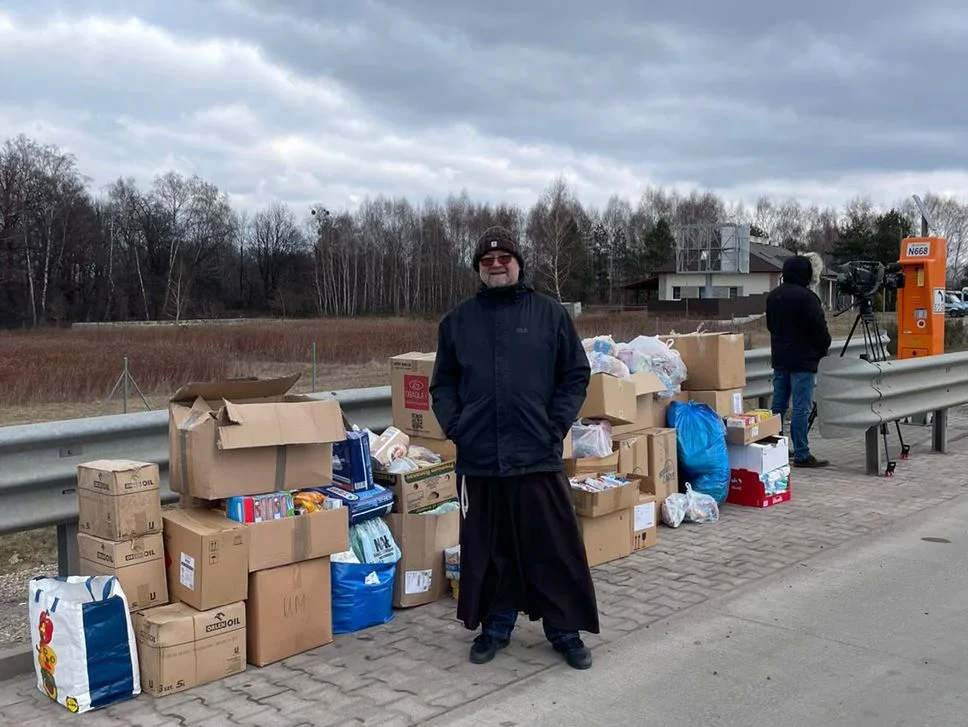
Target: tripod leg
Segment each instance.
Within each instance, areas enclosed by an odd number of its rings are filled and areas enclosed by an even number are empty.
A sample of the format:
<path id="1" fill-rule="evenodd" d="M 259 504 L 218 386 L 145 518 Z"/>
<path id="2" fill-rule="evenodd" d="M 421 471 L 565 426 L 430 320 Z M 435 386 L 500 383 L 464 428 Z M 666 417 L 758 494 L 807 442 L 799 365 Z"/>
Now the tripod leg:
<path id="1" fill-rule="evenodd" d="M 909 459 L 910 448 L 910 444 L 905 444 L 901 430 L 900 422 L 896 420 L 895 424 L 901 449 L 900 458 L 901 460 L 905 460 Z"/>
<path id="2" fill-rule="evenodd" d="M 887 424 L 881 424 L 881 431 L 884 443 L 885 457 L 887 463 L 885 473 L 885 477 L 893 477 L 896 466 L 896 462 L 890 458 L 887 431 Z"/>

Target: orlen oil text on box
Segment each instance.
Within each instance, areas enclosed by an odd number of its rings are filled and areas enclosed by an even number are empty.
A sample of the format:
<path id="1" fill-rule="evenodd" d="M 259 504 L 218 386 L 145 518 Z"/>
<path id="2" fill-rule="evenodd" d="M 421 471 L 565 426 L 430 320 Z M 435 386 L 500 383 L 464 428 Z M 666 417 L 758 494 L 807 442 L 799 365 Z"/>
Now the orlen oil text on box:
<path id="1" fill-rule="evenodd" d="M 430 391 L 430 385 L 435 362 L 435 352 L 427 353 L 412 352 L 391 357 L 390 364 L 393 423 L 395 427 L 408 434 L 433 439 L 447 439 L 432 410 Z"/>

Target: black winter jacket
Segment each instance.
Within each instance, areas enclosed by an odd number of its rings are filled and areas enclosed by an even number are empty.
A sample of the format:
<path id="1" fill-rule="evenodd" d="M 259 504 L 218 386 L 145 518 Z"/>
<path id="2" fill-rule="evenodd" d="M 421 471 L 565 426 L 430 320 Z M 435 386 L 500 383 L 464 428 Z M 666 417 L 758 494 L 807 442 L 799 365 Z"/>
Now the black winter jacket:
<path id="1" fill-rule="evenodd" d="M 448 438 L 456 444 L 458 475 L 509 477 L 538 472 L 558 472 L 563 469 L 562 442 L 583 404 L 590 377 L 590 366 L 572 320 L 560 302 L 535 292 L 527 281 L 505 288 L 482 288 L 474 298 L 468 299 L 449 312 L 439 324 L 435 366 L 430 389 L 433 411 Z"/>
<path id="2" fill-rule="evenodd" d="M 776 370 L 792 372 L 817 372 L 819 361 L 829 353 L 831 338 L 820 299 L 808 286 L 812 276 L 812 266 L 809 259 L 800 255 L 786 259 L 783 268 L 783 282 L 768 295 L 766 307 L 767 327 L 771 334 L 771 349 L 772 367 Z"/>

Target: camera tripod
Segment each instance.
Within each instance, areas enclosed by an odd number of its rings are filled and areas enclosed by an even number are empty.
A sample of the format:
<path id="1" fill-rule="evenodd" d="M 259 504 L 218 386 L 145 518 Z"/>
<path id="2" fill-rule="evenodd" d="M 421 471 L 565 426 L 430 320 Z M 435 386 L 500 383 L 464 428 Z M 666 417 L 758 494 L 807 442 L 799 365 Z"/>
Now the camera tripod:
<path id="1" fill-rule="evenodd" d="M 865 350 L 858 358 L 874 363 L 888 360 L 889 356 L 873 309 L 872 298 L 866 296 L 858 299 L 850 306 L 835 313 L 835 318 L 855 307 L 859 309 L 839 356 L 844 357 L 859 324 L 861 324 Z M 887 434 L 887 423 L 881 423 L 880 430 L 884 444 L 886 463 L 885 476 L 893 476 L 897 462 L 891 459 Z M 899 421 L 894 421 L 900 446 L 900 460 L 907 460 L 910 452 L 910 445 L 904 443 Z M 815 401 L 808 422 L 808 433 L 812 428 L 817 416 L 817 406 Z"/>

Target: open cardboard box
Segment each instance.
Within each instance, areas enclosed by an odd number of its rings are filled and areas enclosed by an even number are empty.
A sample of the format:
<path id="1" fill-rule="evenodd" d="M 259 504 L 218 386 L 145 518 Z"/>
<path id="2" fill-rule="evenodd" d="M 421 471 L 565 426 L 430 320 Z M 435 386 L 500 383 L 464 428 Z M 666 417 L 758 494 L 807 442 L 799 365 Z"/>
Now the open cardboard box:
<path id="1" fill-rule="evenodd" d="M 172 491 L 210 500 L 321 485 L 332 481 L 332 443 L 346 438 L 339 402 L 288 393 L 299 378 L 299 374 L 276 379 L 252 379 L 190 384 L 176 391 L 169 403 L 170 486 Z"/>

